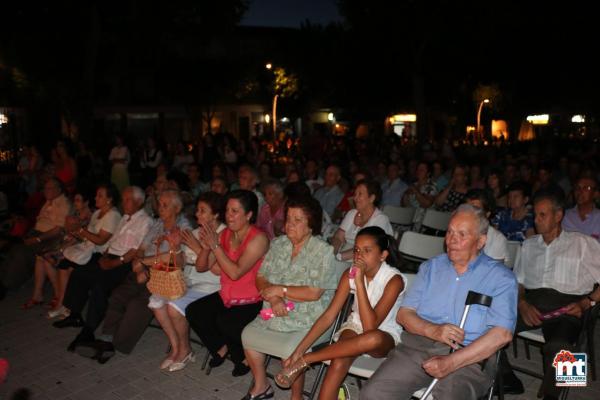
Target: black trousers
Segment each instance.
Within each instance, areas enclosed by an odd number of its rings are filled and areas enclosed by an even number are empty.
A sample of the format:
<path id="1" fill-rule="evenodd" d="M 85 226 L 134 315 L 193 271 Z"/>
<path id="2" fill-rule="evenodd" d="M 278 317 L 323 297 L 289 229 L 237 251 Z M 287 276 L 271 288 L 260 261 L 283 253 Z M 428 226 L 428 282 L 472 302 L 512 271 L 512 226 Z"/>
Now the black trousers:
<path id="1" fill-rule="evenodd" d="M 84 329 L 91 333 L 99 326 L 105 315 L 108 304 L 109 297 L 112 290 L 120 284 L 131 270 L 131 264 L 124 264 L 112 269 L 107 270 L 101 269 L 98 263 L 100 258 L 100 254 L 95 254 L 87 265 L 76 268 L 70 276 L 67 286 L 63 303 L 68 308 L 74 313 L 80 314 L 88 301 L 88 306 Z"/>
<path id="2" fill-rule="evenodd" d="M 146 329 L 153 317 L 153 312 L 148 308 L 148 304 L 150 293 L 145 284 L 139 284 L 136 280 L 136 273 L 130 272 L 122 283 L 112 291 L 110 296 L 102 330 L 102 334 L 112 335 L 113 339 L 112 342 L 116 350 L 122 353 L 128 354 L 132 352 L 134 348 Z"/>
<path id="3" fill-rule="evenodd" d="M 217 292 L 192 302 L 186 309 L 186 317 L 191 327 L 206 346 L 212 355 L 216 355 L 220 348 L 226 345 L 230 353 L 233 362 L 237 364 L 245 359 L 241 338 L 241 334 L 246 325 L 253 321 L 259 313 L 262 306 L 262 302 L 246 305 L 234 306 L 229 308 L 225 307 L 221 298 L 218 292 Z"/>
<path id="4" fill-rule="evenodd" d="M 520 332 L 535 329 L 541 327 L 545 342 L 542 348 L 544 373 L 543 386 L 542 388 L 544 395 L 551 395 L 556 397 L 560 396 L 561 388 L 555 386 L 555 371 L 552 363 L 555 356 L 560 350 L 568 350 L 572 352 L 576 350 L 574 344 L 577 340 L 581 331 L 583 323 L 582 319 L 567 315 L 563 315 L 556 318 L 544 321 L 538 326 L 532 327 L 525 324 L 520 314 L 519 314 L 515 331 L 515 335 Z M 536 289 L 534 290 L 526 290 L 525 295 L 525 300 L 537 308 L 540 312 L 544 313 L 555 310 L 568 304 L 580 300 L 583 296 L 564 294 L 552 289 Z M 507 358 L 503 355 L 501 364 L 504 371 L 507 371 L 506 367 L 510 367 Z"/>

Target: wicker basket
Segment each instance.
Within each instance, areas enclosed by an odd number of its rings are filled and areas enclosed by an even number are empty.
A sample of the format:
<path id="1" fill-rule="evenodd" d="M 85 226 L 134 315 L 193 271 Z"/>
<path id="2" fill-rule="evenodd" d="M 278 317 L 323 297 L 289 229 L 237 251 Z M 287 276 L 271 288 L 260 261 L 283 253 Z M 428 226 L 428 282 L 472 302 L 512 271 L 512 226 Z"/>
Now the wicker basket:
<path id="1" fill-rule="evenodd" d="M 153 266 L 149 269 L 150 273 L 150 278 L 146 285 L 148 289 L 151 293 L 165 298 L 171 300 L 177 299 L 183 296 L 187 290 L 187 286 L 185 282 L 182 269 L 176 266 L 176 258 L 174 253 L 170 251 L 169 263 L 167 264 L 159 260 L 159 249 L 160 243 L 157 244 L 156 260 Z"/>

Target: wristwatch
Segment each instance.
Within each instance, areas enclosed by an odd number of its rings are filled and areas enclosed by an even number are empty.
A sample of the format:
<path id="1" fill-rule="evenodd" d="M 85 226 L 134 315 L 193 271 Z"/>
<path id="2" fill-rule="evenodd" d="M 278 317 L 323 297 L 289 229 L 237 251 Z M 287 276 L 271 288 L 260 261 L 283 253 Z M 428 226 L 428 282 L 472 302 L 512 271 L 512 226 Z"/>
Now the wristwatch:
<path id="1" fill-rule="evenodd" d="M 589 294 L 587 297 L 587 298 L 590 302 L 590 306 L 593 307 L 598 303 L 594 300 L 593 299 Z"/>
<path id="2" fill-rule="evenodd" d="M 287 297 L 287 292 L 288 288 L 284 286 L 282 289 L 283 293 L 283 297 Z"/>
<path id="3" fill-rule="evenodd" d="M 123 264 L 125 263 L 125 260 L 123 256 L 120 256 L 119 259 L 122 265 Z"/>

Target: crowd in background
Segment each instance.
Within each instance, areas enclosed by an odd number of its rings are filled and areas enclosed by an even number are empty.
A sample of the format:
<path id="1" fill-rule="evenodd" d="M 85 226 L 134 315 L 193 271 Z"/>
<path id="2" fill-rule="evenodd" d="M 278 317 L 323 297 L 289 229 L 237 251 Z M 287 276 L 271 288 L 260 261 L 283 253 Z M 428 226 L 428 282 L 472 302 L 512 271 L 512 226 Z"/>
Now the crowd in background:
<path id="1" fill-rule="evenodd" d="M 59 140 L 49 152 L 43 152 L 32 143 L 22 146 L 17 168 L 19 179 L 6 180 L 0 191 L 5 195 L 0 202 L 0 212 L 5 214 L 9 211 L 28 217 L 30 223 L 41 205 L 43 181 L 54 175 L 61 181 L 71 196 L 75 189 L 90 190 L 90 182 L 112 181 L 119 191 L 132 183 L 145 189 L 166 178 L 194 197 L 213 186 L 222 192 L 226 189 L 238 187 L 238 167 L 246 165 L 256 170 L 260 185 L 275 178 L 283 185 L 296 181 L 304 181 L 313 193 L 323 185 L 328 165 L 336 165 L 341 173 L 337 185 L 344 194 L 341 202 L 334 209 L 330 199 L 325 210 L 334 221 L 339 223 L 343 214 L 348 211 L 356 175 L 372 178 L 379 182 L 383 190 L 382 205 L 412 206 L 422 210 L 429 207 L 449 211 L 461 203 L 463 195 L 469 188 L 484 188 L 493 192 L 498 210 L 508 207 L 508 187 L 515 182 L 522 183 L 523 194 L 530 200 L 537 190 L 551 186 L 563 190 L 570 206 L 575 204 L 574 192 L 575 182 L 582 175 L 598 180 L 598 167 L 599 141 L 550 137 L 528 142 L 477 144 L 465 141 L 438 140 L 419 143 L 400 138 L 395 135 L 363 140 L 311 134 L 278 142 L 275 146 L 258 138 L 239 140 L 228 134 L 208 134 L 196 143 L 179 142 L 167 145 L 156 138 L 135 139 L 119 133 L 110 148 L 89 150 L 84 141 Z"/>
<path id="2" fill-rule="evenodd" d="M 45 278 L 51 282 L 54 292 L 47 317 L 62 317 L 53 326 L 82 328 L 69 350 L 90 354 L 100 362 L 108 361 L 116 349 L 126 354 L 132 350 L 152 316 L 159 321 L 171 344 L 171 351 L 160 367 L 175 372 L 195 358 L 188 341 L 190 326 L 212 353 L 211 367 L 219 367 L 229 354 L 234 364 L 234 377 L 252 372 L 256 380 L 251 395 L 273 396 L 264 376 L 262 349 L 246 344 L 253 328 L 295 332 L 295 359 L 286 361 L 289 368 L 307 348 L 303 336 L 315 339 L 323 332 L 308 331 L 319 315 L 334 315 L 327 308 L 339 278 L 331 275 L 331 262 L 357 261 L 357 248 L 377 246 L 380 261 L 363 260 L 365 277 L 372 279 L 378 271 L 387 271 L 385 280 L 368 301 L 386 303 L 378 318 L 392 325 L 406 281 L 388 266 L 395 250 L 394 229 L 382 209 L 387 206 L 416 208 L 411 230 L 422 231 L 421 223 L 428 208 L 451 213 L 469 200 L 479 200 L 492 226 L 508 240 L 521 242 L 537 233 L 532 201 L 538 193 L 554 192 L 567 200 L 563 229 L 581 232 L 600 241 L 598 141 L 567 141 L 557 138 L 519 143 L 474 144 L 465 142 L 411 142 L 389 135 L 374 141 L 310 135 L 274 146 L 255 138 L 245 141 L 225 134 L 207 135 L 196 144 L 163 145 L 152 137 L 130 148 L 131 138 L 117 134 L 112 148 L 103 153 L 88 150 L 85 144 L 59 140 L 46 158 L 34 144 L 24 146 L 16 169 L 17 179 L 3 188 L 5 205 L 2 238 L 4 265 L 0 270 L 2 298 L 6 289 L 15 289 L 34 275 L 34 291 L 24 310 L 44 303 L 43 292 Z M 169 301 L 146 291 L 147 266 L 158 260 L 184 265 L 189 292 L 179 300 Z M 314 304 L 302 320 L 265 326 L 256 316 L 269 305 L 277 316 L 289 316 L 284 299 Z M 364 352 L 388 352 L 400 339 L 392 327 L 380 339 L 384 345 L 363 348 Z M 307 266 L 309 277 L 289 276 L 278 269 L 289 261 Z M 351 334 L 343 334 L 339 340 L 362 341 L 362 321 L 357 310 Z M 136 323 L 123 329 L 128 308 L 137 305 Z M 335 390 L 345 375 L 338 372 L 324 390 Z M 303 385 L 290 379 L 294 398 Z M 105 320 L 101 338 L 94 332 Z M 390 284 L 393 300 L 383 295 Z M 338 289 L 351 290 L 340 282 Z M 337 311 L 341 300 L 333 299 Z M 28 274 L 20 265 L 30 265 Z M 87 302 L 87 317 L 81 315 Z M 311 362 L 322 360 L 312 355 Z"/>

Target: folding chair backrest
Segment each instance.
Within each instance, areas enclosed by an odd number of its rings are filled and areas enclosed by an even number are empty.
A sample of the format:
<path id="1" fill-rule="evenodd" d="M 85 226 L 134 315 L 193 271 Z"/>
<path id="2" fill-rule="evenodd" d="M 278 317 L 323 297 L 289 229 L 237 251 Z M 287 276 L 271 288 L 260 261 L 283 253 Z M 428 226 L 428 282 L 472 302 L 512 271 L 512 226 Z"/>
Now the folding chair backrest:
<path id="1" fill-rule="evenodd" d="M 518 255 L 521 249 L 521 243 L 518 241 L 507 241 L 508 255 L 508 259 L 505 264 L 508 268 L 513 269 Z"/>
<path id="2" fill-rule="evenodd" d="M 422 234 L 410 231 L 404 233 L 400 242 L 399 249 L 400 252 L 404 258 L 410 261 L 422 261 L 427 260 L 440 254 L 444 253 L 444 238 L 440 237 Z"/>
<path id="3" fill-rule="evenodd" d="M 391 224 L 396 225 L 412 225 L 416 209 L 411 207 L 401 207 L 395 206 L 387 205 L 383 208 L 383 212 L 389 219 Z"/>
<path id="4" fill-rule="evenodd" d="M 447 231 L 451 213 L 439 211 L 428 208 L 423 219 L 422 226 L 428 228 L 438 231 Z"/>

